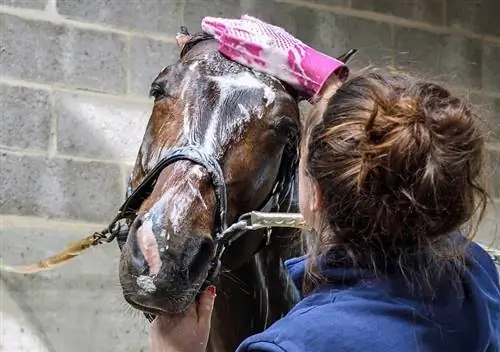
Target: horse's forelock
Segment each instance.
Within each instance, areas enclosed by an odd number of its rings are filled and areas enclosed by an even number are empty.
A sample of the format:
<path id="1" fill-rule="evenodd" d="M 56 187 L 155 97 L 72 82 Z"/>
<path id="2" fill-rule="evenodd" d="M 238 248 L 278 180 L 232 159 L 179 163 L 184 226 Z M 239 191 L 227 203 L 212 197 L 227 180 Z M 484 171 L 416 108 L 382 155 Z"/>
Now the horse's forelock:
<path id="1" fill-rule="evenodd" d="M 190 37 L 190 38 L 183 47 L 180 54 L 180 58 L 182 59 L 194 46 L 200 42 L 207 40 L 214 39 L 214 36 L 210 34 L 203 32 L 198 32 Z"/>

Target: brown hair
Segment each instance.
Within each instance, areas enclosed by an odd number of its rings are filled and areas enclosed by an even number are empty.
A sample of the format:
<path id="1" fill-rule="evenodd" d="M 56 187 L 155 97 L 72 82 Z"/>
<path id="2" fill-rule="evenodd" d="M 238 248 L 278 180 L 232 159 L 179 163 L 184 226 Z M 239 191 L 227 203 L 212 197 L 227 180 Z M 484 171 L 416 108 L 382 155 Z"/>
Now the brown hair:
<path id="1" fill-rule="evenodd" d="M 428 277 L 439 279 L 433 269 L 442 270 L 442 261 L 462 259 L 451 238 L 451 233 L 468 223 L 475 213 L 479 215 L 478 224 L 484 214 L 489 197 L 482 183 L 484 150 L 485 142 L 480 123 L 470 103 L 455 96 L 438 84 L 418 80 L 406 75 L 394 73 L 367 72 L 351 78 L 340 86 L 333 96 L 306 123 L 302 150 L 306 152 L 305 173 L 319 185 L 325 206 L 323 221 L 329 230 L 320 234 L 313 254 L 317 256 L 333 247 L 345 254 L 343 260 L 377 274 L 384 274 L 391 270 L 404 270 L 410 267 Z M 321 277 L 315 266 L 315 261 L 311 261 L 308 278 L 313 281 Z M 476 232 L 477 228 L 465 234 L 470 240 Z M 423 259 L 416 267 L 413 260 L 418 257 Z"/>

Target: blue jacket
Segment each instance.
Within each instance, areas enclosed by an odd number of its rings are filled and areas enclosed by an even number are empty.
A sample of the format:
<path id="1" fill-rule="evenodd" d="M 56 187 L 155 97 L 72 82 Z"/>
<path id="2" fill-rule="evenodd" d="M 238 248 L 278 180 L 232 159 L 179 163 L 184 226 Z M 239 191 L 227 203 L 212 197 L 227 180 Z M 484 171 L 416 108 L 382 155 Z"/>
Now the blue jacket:
<path id="1" fill-rule="evenodd" d="M 499 274 L 489 255 L 476 243 L 468 247 L 466 270 L 461 273 L 461 280 L 453 286 L 443 285 L 433 298 L 416 297 L 403 288 L 400 276 L 387 279 L 360 280 L 361 270 L 332 267 L 323 269 L 328 279 L 343 279 L 344 285 L 321 285 L 299 302 L 288 314 L 261 333 L 251 336 L 242 342 L 237 351 L 298 352 L 435 352 L 500 352 L 500 297 Z M 305 270 L 305 257 L 290 259 L 285 264 L 298 287 Z"/>

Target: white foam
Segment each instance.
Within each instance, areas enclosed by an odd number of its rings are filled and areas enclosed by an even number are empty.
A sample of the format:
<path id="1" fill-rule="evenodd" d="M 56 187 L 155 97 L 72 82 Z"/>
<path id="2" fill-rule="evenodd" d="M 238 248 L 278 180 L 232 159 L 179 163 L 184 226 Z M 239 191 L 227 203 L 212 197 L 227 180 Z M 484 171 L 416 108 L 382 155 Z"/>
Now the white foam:
<path id="1" fill-rule="evenodd" d="M 266 100 L 266 106 L 268 106 L 274 102 L 276 95 L 272 88 L 265 84 L 259 80 L 253 75 L 246 71 L 235 75 L 219 76 L 209 76 L 209 78 L 217 82 L 221 91 L 221 97 L 223 94 L 227 94 L 237 88 L 249 89 L 250 88 L 263 89 Z"/>
<path id="2" fill-rule="evenodd" d="M 225 102 L 228 95 L 238 89 L 261 89 L 263 92 L 263 97 L 266 101 L 266 106 L 273 104 L 276 98 L 276 94 L 272 88 L 258 79 L 251 73 L 247 71 L 236 74 L 220 76 L 207 76 L 207 78 L 217 83 L 220 91 L 220 97 L 208 124 L 203 143 L 203 148 L 206 153 L 213 154 L 215 146 L 222 143 L 219 139 L 221 136 L 217 133 L 218 129 L 218 124 L 220 120 L 220 114 L 222 106 Z M 238 106 L 242 114 L 241 118 L 235 119 L 231 124 L 223 127 L 230 133 L 222 134 L 224 136 L 233 136 L 236 131 L 241 129 L 251 118 L 250 108 L 239 103 Z M 188 118 L 185 114 L 185 123 Z M 261 113 L 256 115 L 261 118 Z"/>
<path id="3" fill-rule="evenodd" d="M 143 290 L 147 293 L 154 293 L 156 290 L 156 286 L 155 286 L 153 278 L 149 276 L 144 275 L 140 275 L 136 280 L 137 285 Z"/>
<path id="4" fill-rule="evenodd" d="M 238 106 L 243 115 L 243 118 L 246 119 L 250 119 L 250 113 L 247 108 L 242 105 L 243 104 L 239 103 Z"/>

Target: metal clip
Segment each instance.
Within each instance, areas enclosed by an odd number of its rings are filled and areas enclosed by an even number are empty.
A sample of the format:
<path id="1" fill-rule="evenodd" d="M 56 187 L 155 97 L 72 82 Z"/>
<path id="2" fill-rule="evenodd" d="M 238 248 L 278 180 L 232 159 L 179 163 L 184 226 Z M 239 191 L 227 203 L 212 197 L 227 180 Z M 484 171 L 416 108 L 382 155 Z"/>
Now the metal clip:
<path id="1" fill-rule="evenodd" d="M 301 214 L 295 213 L 269 213 L 254 211 L 244 214 L 240 218 L 240 220 L 246 220 L 247 224 L 246 229 L 251 230 L 255 230 L 264 228 L 279 227 L 295 228 L 304 229 L 310 229 L 306 223 Z"/>

